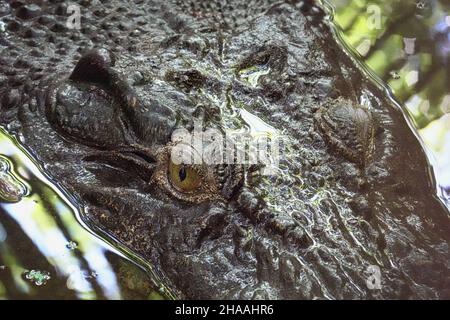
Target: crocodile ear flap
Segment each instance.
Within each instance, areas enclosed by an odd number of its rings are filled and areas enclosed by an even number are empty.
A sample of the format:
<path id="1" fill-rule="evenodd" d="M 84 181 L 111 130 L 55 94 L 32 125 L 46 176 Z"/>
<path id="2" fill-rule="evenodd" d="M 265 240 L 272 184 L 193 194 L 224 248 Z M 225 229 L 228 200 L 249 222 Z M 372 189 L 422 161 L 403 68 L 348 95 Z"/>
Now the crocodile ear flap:
<path id="1" fill-rule="evenodd" d="M 70 77 L 70 79 L 74 81 L 87 82 L 102 84 L 108 86 L 110 85 L 111 75 L 111 68 L 114 64 L 115 60 L 112 54 L 108 50 L 104 49 L 95 49 L 84 54 L 75 67 Z"/>

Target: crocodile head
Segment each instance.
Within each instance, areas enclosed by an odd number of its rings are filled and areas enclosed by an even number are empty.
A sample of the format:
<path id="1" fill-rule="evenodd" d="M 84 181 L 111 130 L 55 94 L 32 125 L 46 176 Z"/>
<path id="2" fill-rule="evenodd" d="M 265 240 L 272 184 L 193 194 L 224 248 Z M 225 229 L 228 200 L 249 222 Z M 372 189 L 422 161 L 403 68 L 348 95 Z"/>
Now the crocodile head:
<path id="1" fill-rule="evenodd" d="M 311 3 L 269 3 L 253 8 L 236 1 L 230 8 L 219 5 L 155 3 L 141 8 L 119 6 L 122 17 L 130 17 L 131 27 L 124 18 L 98 20 L 108 11 L 84 4 L 84 29 L 59 31 L 50 61 L 56 67 L 51 73 L 32 65 L 33 86 L 11 80 L 2 94 L 4 114 L 2 119 L 22 134 L 24 142 L 45 166 L 46 170 L 84 205 L 82 217 L 91 227 L 150 263 L 153 279 L 173 296 L 192 298 L 335 298 L 448 297 L 450 221 L 447 212 L 435 197 L 425 154 L 398 107 L 363 74 L 356 64 L 336 43 L 321 9 Z M 269 163 L 253 163 L 248 159 L 250 152 L 244 151 L 244 161 L 235 161 L 238 151 L 231 156 L 233 161 L 209 161 L 218 139 L 225 144 L 231 137 L 244 136 L 253 139 L 261 134 L 272 142 L 281 137 L 282 142 Z M 370 285 L 371 270 L 380 271 L 381 287 Z M 184 143 L 183 137 L 195 137 L 196 132 L 203 136 L 201 145 Z M 176 152 L 181 144 L 183 151 L 193 162 Z M 48 60 L 50 54 L 44 53 L 38 61 Z M 74 43 L 62 45 L 58 37 Z M 71 52 L 74 60 L 62 59 Z M 224 13 L 219 20 L 214 20 L 218 12 Z"/>

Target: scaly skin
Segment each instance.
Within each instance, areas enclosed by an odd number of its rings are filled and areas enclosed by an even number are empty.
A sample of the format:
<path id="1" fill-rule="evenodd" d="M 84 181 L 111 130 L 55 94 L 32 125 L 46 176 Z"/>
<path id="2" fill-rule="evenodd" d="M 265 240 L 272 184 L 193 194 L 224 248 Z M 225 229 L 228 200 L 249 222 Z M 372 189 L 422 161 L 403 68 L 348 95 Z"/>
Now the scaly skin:
<path id="1" fill-rule="evenodd" d="M 0 18 L 6 29 L 0 33 L 0 78 L 1 124 L 22 137 L 22 141 L 55 180 L 77 198 L 83 209 L 82 218 L 94 229 L 109 236 L 154 266 L 153 280 L 175 296 L 188 298 L 277 299 L 348 298 L 450 298 L 449 242 L 450 226 L 448 212 L 437 198 L 424 152 L 401 112 L 380 88 L 371 83 L 334 39 L 321 9 L 308 2 L 236 1 L 221 6 L 219 2 L 158 1 L 108 2 L 81 1 L 81 30 L 66 29 L 67 5 L 58 1 L 25 6 L 16 0 L 0 4 Z M 173 130 L 179 127 L 191 128 L 195 117 L 202 114 L 209 128 L 230 129 L 247 128 L 239 110 L 243 107 L 288 137 L 288 146 L 282 156 L 279 171 L 270 176 L 254 176 L 249 168 L 226 167 L 220 179 L 217 167 L 203 168 L 202 193 L 184 194 L 174 189 L 167 177 L 167 150 Z M 367 287 L 367 269 L 372 264 L 381 269 L 381 289 L 372 290 Z M 246 81 L 240 71 L 254 67 L 265 72 L 255 81 Z M 328 112 L 332 107 L 342 103 L 355 106 L 342 113 Z"/>

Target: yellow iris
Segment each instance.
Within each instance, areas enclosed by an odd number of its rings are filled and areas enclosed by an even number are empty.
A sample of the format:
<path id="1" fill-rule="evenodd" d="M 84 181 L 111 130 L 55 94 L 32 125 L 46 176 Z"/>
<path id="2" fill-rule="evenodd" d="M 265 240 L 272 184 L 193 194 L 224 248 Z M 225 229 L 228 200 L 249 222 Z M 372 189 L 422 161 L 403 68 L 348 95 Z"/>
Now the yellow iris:
<path id="1" fill-rule="evenodd" d="M 186 165 L 182 164 L 175 164 L 172 162 L 170 162 L 169 169 L 169 177 L 171 182 L 174 187 L 183 192 L 191 192 L 197 189 L 201 185 L 202 180 L 199 174 L 192 168 Z"/>

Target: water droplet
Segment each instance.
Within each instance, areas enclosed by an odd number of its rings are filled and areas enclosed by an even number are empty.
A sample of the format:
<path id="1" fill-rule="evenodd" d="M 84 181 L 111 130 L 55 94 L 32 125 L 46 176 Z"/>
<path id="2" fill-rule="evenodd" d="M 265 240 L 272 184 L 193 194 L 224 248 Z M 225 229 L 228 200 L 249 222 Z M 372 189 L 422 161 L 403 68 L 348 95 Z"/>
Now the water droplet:
<path id="1" fill-rule="evenodd" d="M 78 246 L 78 244 L 74 241 L 68 241 L 66 244 L 66 248 L 70 250 L 75 250 Z"/>
<path id="2" fill-rule="evenodd" d="M 9 167 L 7 161 L 4 159 L 0 157 L 0 171 L 7 171 Z"/>
<path id="3" fill-rule="evenodd" d="M 270 68 L 267 64 L 262 66 L 254 66 L 244 69 L 240 70 L 239 73 L 240 78 L 244 80 L 254 87 L 257 87 L 259 78 L 270 73 Z"/>
<path id="4" fill-rule="evenodd" d="M 36 286 L 40 286 L 45 285 L 47 281 L 51 279 L 50 274 L 49 272 L 45 271 L 36 270 L 32 270 L 25 273 L 25 278 L 29 280 L 35 284 Z"/>
<path id="5" fill-rule="evenodd" d="M 17 135 L 18 141 L 22 143 L 26 142 L 25 141 L 25 138 L 23 134 L 24 133 L 19 132 Z"/>
<path id="6" fill-rule="evenodd" d="M 17 179 L 14 176 L 10 171 L 10 166 L 6 160 L 0 157 L 0 201 L 9 202 L 16 203 L 14 202 L 19 202 L 26 193 L 26 187 Z"/>
<path id="7" fill-rule="evenodd" d="M 421 10 L 426 8 L 426 4 L 423 2 L 419 1 L 418 3 L 417 1 L 416 7 Z"/>
<path id="8" fill-rule="evenodd" d="M 396 71 L 392 71 L 388 74 L 394 79 L 400 79 L 400 74 Z"/>
<path id="9" fill-rule="evenodd" d="M 417 11 L 416 12 L 416 16 L 420 18 L 427 18 L 431 16 L 433 11 L 431 3 L 427 0 L 423 0 L 416 2 L 416 7 Z"/>
<path id="10" fill-rule="evenodd" d="M 95 271 L 91 271 L 84 275 L 84 278 L 87 279 L 96 278 L 98 275 L 99 274 Z"/>

